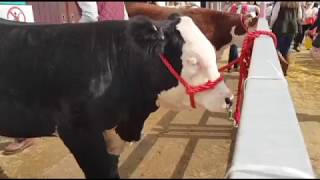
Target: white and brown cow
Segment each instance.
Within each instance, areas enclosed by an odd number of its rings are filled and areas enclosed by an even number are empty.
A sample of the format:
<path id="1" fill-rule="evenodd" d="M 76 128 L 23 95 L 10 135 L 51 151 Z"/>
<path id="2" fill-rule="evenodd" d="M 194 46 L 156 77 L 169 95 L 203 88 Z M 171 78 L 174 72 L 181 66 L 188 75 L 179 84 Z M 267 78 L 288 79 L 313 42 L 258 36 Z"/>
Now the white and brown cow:
<path id="1" fill-rule="evenodd" d="M 144 17 L 138 17 L 132 18 L 128 21 L 114 21 L 74 24 L 55 24 L 42 25 L 23 23 L 15 23 L 0 19 L 0 135 L 12 137 L 28 137 L 51 136 L 57 128 L 60 137 L 71 152 L 84 172 L 87 178 L 118 178 L 118 155 L 119 151 L 114 149 L 114 137 L 129 142 L 139 140 L 144 123 L 150 113 L 162 106 L 175 110 L 191 109 L 189 98 L 184 87 L 169 71 L 160 58 L 159 54 L 166 56 L 172 66 L 181 77 L 191 85 L 196 86 L 211 81 L 215 82 L 221 76 L 217 68 L 214 48 L 195 24 L 190 17 L 175 17 L 162 21 L 154 21 Z M 225 108 L 232 95 L 222 80 L 215 88 L 195 94 L 195 107 L 215 111 Z M 106 152 L 106 144 L 112 146 L 108 148 L 111 153 Z"/>
<path id="2" fill-rule="evenodd" d="M 136 3 L 130 2 L 126 3 L 126 7 L 129 17 L 133 17 L 138 15 L 142 15 L 147 16 L 155 20 L 163 20 L 168 18 L 172 14 L 177 13 L 182 15 L 191 17 L 195 23 L 216 49 L 216 53 L 218 61 L 220 60 L 224 50 L 232 44 L 234 44 L 241 48 L 244 39 L 248 32 L 255 30 L 256 28 L 258 18 L 252 18 L 249 16 L 243 16 L 243 17 L 239 14 L 235 14 L 231 13 L 218 11 L 205 8 L 181 8 L 163 7 L 151 4 L 143 3 Z"/>

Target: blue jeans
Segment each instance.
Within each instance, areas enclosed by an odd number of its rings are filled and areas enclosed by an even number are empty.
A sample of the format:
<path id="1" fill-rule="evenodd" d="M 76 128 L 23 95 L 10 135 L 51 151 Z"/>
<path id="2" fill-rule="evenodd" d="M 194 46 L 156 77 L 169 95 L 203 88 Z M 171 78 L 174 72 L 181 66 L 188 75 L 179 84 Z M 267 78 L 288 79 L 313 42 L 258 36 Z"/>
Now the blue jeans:
<path id="1" fill-rule="evenodd" d="M 239 57 L 238 53 L 238 49 L 236 45 L 234 44 L 233 43 L 230 47 L 229 54 L 228 63 L 230 63 L 235 60 Z M 238 64 L 236 64 L 235 63 L 234 68 L 237 68 L 238 66 Z"/>
<path id="2" fill-rule="evenodd" d="M 277 49 L 279 50 L 283 57 L 287 57 L 290 47 L 294 37 L 294 35 L 290 34 L 280 34 L 282 35 L 277 35 L 277 41 L 278 47 Z"/>

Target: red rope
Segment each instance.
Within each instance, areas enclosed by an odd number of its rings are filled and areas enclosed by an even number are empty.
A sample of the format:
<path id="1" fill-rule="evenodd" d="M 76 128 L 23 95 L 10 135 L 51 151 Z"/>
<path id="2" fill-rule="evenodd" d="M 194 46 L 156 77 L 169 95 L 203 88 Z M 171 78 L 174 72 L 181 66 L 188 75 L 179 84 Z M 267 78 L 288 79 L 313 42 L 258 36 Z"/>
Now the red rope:
<path id="1" fill-rule="evenodd" d="M 229 68 L 234 64 L 239 63 L 240 67 L 240 75 L 238 84 L 238 88 L 237 97 L 238 95 L 236 106 L 236 110 L 234 114 L 237 126 L 240 122 L 240 119 L 243 100 L 243 95 L 244 81 L 248 75 L 248 71 L 250 64 L 253 45 L 255 39 L 261 35 L 267 35 L 272 37 L 276 48 L 277 46 L 277 41 L 276 37 L 272 32 L 259 30 L 259 31 L 250 32 L 247 36 L 243 43 L 241 54 L 239 58 L 231 63 L 224 66 L 219 69 L 220 72 L 222 72 Z M 224 78 L 221 76 L 214 81 L 209 81 L 202 85 L 196 86 L 192 86 L 187 83 L 174 69 L 166 57 L 162 54 L 159 55 L 162 61 L 175 78 L 186 88 L 186 92 L 190 97 L 190 102 L 192 107 L 195 108 L 195 104 L 194 95 L 199 92 L 215 88 Z"/>
<path id="2" fill-rule="evenodd" d="M 186 93 L 189 95 L 190 99 L 191 106 L 194 108 L 196 108 L 195 104 L 195 100 L 194 98 L 195 94 L 199 92 L 204 91 L 211 89 L 213 89 L 224 79 L 223 76 L 221 76 L 217 79 L 214 81 L 209 81 L 202 85 L 196 86 L 192 86 L 190 85 L 177 73 L 169 62 L 167 58 L 162 54 L 160 54 L 160 57 L 162 61 L 166 66 L 171 73 L 178 81 L 182 83 L 182 84 L 186 89 Z"/>
<path id="3" fill-rule="evenodd" d="M 272 32 L 259 30 L 259 31 L 250 32 L 247 36 L 243 43 L 241 54 L 239 58 L 231 63 L 224 66 L 219 69 L 220 72 L 224 71 L 229 68 L 236 63 L 239 63 L 240 67 L 240 75 L 238 85 L 237 97 L 236 110 L 234 114 L 235 120 L 237 125 L 239 125 L 240 121 L 241 112 L 243 100 L 243 96 L 244 82 L 248 75 L 248 71 L 250 66 L 252 51 L 255 38 L 259 37 L 261 35 L 267 35 L 272 37 L 276 48 L 277 46 L 277 41 L 276 37 Z"/>

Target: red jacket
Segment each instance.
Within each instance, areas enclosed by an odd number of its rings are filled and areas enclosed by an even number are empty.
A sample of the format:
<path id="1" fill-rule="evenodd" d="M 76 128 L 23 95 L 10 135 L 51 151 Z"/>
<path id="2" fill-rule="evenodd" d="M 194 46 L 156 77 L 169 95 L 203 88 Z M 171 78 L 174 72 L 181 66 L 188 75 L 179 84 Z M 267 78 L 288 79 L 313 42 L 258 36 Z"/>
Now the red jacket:
<path id="1" fill-rule="evenodd" d="M 232 5 L 230 9 L 230 12 L 236 14 L 238 9 L 237 3 L 236 5 L 235 3 L 233 4 Z"/>

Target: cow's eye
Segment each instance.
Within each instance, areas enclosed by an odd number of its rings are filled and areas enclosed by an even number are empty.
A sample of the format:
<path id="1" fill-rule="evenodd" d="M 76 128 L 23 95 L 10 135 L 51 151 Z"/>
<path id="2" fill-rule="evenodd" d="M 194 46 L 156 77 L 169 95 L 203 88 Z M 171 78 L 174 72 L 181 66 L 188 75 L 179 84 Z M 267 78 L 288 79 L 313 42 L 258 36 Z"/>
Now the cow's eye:
<path id="1" fill-rule="evenodd" d="M 154 25 L 152 25 L 153 30 L 157 32 L 158 30 L 156 26 Z"/>

